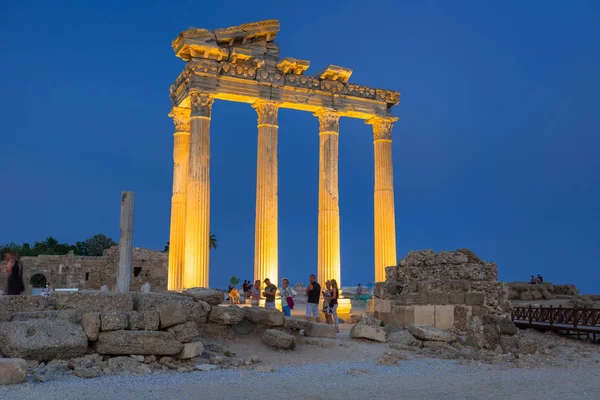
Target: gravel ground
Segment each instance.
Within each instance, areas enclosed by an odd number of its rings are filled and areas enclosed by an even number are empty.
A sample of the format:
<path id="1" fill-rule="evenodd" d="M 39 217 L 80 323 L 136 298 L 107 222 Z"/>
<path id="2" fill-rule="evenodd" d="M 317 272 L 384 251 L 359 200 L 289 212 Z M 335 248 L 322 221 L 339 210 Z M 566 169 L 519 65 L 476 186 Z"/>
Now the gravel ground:
<path id="1" fill-rule="evenodd" d="M 104 400 L 113 399 L 244 399 L 260 397 L 268 392 L 290 399 L 349 399 L 367 397 L 374 399 L 453 399 L 470 400 L 533 398 L 541 396 L 545 399 L 600 399 L 600 357 L 596 356 L 584 363 L 580 362 L 568 368 L 519 369 L 477 364 L 461 365 L 454 360 L 418 359 L 400 362 L 398 366 L 374 366 L 372 362 L 351 362 L 277 367 L 275 372 L 259 372 L 232 370 L 144 376 L 140 377 L 114 376 L 87 380 L 74 378 L 38 383 L 28 383 L 7 387 L 0 387 L 0 399 L 100 399 Z"/>

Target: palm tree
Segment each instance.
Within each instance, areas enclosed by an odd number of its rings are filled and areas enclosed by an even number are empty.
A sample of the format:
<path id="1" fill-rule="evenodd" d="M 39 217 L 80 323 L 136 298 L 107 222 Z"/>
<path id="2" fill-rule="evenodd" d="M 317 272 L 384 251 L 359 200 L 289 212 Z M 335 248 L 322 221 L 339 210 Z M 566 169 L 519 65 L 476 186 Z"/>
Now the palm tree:
<path id="1" fill-rule="evenodd" d="M 209 242 L 209 248 L 217 249 L 217 239 L 215 234 L 210 233 Z M 170 251 L 169 250 L 169 244 L 170 242 L 168 241 L 165 246 L 163 251 L 166 252 Z"/>

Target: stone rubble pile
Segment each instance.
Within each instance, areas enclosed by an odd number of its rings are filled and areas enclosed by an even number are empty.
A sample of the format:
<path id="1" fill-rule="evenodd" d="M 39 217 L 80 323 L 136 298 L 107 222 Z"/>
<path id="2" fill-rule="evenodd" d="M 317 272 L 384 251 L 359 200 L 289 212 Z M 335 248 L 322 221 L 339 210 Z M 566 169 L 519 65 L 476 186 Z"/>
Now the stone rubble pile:
<path id="1" fill-rule="evenodd" d="M 568 299 L 578 294 L 579 292 L 575 285 L 554 285 L 550 282 L 546 282 L 539 284 L 532 284 L 525 282 L 508 282 L 509 290 L 509 299 L 513 300 L 530 301 L 560 299 Z"/>

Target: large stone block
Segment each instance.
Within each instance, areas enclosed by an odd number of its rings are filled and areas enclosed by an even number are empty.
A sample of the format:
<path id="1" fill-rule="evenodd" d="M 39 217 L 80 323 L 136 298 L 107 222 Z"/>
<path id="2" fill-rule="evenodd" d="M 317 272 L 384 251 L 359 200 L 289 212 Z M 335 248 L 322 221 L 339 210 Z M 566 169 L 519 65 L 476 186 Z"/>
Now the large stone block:
<path id="1" fill-rule="evenodd" d="M 102 313 L 100 316 L 101 320 L 101 331 L 110 331 L 126 329 L 127 327 L 127 314 L 121 312 L 115 311 L 113 312 Z"/>
<path id="2" fill-rule="evenodd" d="M 81 326 L 89 341 L 96 341 L 98 337 L 100 331 L 101 325 L 101 320 L 100 313 L 94 312 L 96 313 L 87 313 L 82 316 Z"/>
<path id="3" fill-rule="evenodd" d="M 139 312 L 152 311 L 160 311 L 161 308 L 173 307 L 170 304 L 175 303 L 181 304 L 184 309 L 187 313 L 187 319 L 205 324 L 210 307 L 207 303 L 201 301 L 195 302 L 192 297 L 175 294 L 141 293 L 135 293 L 133 296 L 135 310 Z"/>
<path id="4" fill-rule="evenodd" d="M 454 305 L 454 328 L 460 331 L 464 331 L 467 330 L 467 326 L 468 322 L 472 315 L 472 307 L 464 305 Z"/>
<path id="5" fill-rule="evenodd" d="M 15 384 L 23 382 L 27 376 L 28 366 L 26 360 L 17 358 L 0 358 L 0 385 L 4 385 Z"/>
<path id="6" fill-rule="evenodd" d="M 314 337 L 330 338 L 335 339 L 336 337 L 336 333 L 335 326 L 330 324 L 321 323 L 317 323 L 311 322 L 304 331 L 305 336 Z"/>
<path id="7" fill-rule="evenodd" d="M 172 326 L 168 330 L 176 339 L 182 343 L 186 343 L 199 336 L 198 328 L 196 323 L 192 321 L 189 321 L 184 323 Z"/>
<path id="8" fill-rule="evenodd" d="M 484 293 L 472 292 L 468 292 L 470 293 L 466 293 L 465 303 L 468 305 L 483 305 L 485 300 L 485 295 Z"/>
<path id="9" fill-rule="evenodd" d="M 406 327 L 415 323 L 415 306 L 400 305 L 394 304 L 392 307 L 392 320 L 397 322 L 401 327 Z"/>
<path id="10" fill-rule="evenodd" d="M 196 301 L 201 301 L 205 302 L 211 306 L 217 306 L 224 302 L 224 292 L 212 289 L 204 288 L 191 288 L 183 291 L 182 294 L 188 296 L 192 298 Z"/>
<path id="11" fill-rule="evenodd" d="M 190 359 L 196 357 L 201 356 L 204 351 L 204 344 L 200 341 L 193 341 L 195 342 L 185 343 L 181 352 L 177 356 L 178 359 Z"/>
<path id="12" fill-rule="evenodd" d="M 159 329 L 160 321 L 160 315 L 158 311 L 133 311 L 128 314 L 128 329 L 133 330 L 146 330 L 150 331 Z"/>
<path id="13" fill-rule="evenodd" d="M 13 313 L 24 312 L 34 312 L 43 310 L 46 305 L 46 298 L 39 296 L 0 296 L 0 321 L 10 321 Z"/>
<path id="14" fill-rule="evenodd" d="M 291 330 L 295 330 L 297 331 L 305 329 L 309 324 L 309 323 L 310 322 L 305 319 L 289 317 L 285 317 L 284 319 L 284 323 L 283 327 L 286 329 Z"/>
<path id="15" fill-rule="evenodd" d="M 417 339 L 407 330 L 402 330 L 388 334 L 388 339 L 390 343 L 390 347 L 401 349 L 415 347 L 422 348 L 423 342 Z"/>
<path id="16" fill-rule="evenodd" d="M 49 302 L 55 306 L 58 310 L 69 309 L 77 310 L 83 312 L 104 312 L 115 311 L 128 312 L 133 310 L 133 301 L 132 296 L 128 293 L 122 293 L 118 294 L 109 292 L 54 292 L 49 297 Z"/>
<path id="17" fill-rule="evenodd" d="M 386 313 L 390 313 L 391 311 L 391 305 L 392 301 L 390 300 L 376 299 L 374 301 L 374 308 L 375 312 Z"/>
<path id="18" fill-rule="evenodd" d="M 428 295 L 429 304 L 438 305 L 444 305 L 448 304 L 448 295 L 447 293 L 437 292 L 429 292 Z"/>
<path id="19" fill-rule="evenodd" d="M 466 296 L 464 292 L 451 292 L 453 293 L 449 293 L 449 303 L 452 304 L 465 304 L 466 298 Z"/>
<path id="20" fill-rule="evenodd" d="M 288 350 L 292 350 L 295 345 L 295 337 L 285 332 L 275 329 L 266 329 L 262 335 L 262 342 L 269 346 L 277 349 Z"/>
<path id="21" fill-rule="evenodd" d="M 184 347 L 171 333 L 162 331 L 138 331 L 122 330 L 120 331 L 100 332 L 98 339 L 95 344 L 95 349 L 99 354 L 110 355 L 165 355 L 169 356 L 179 354 Z"/>
<path id="22" fill-rule="evenodd" d="M 159 318 L 160 321 L 159 326 L 161 329 L 165 328 L 185 322 L 188 318 L 188 313 L 181 303 L 172 302 L 162 306 L 158 308 Z"/>
<path id="23" fill-rule="evenodd" d="M 350 333 L 350 337 L 355 338 L 367 339 L 380 342 L 387 342 L 386 332 L 381 328 L 358 323 L 352 327 Z"/>
<path id="24" fill-rule="evenodd" d="M 431 305 L 424 306 L 424 305 L 414 306 L 414 325 L 429 325 L 433 326 L 435 323 L 435 307 Z"/>
<path id="25" fill-rule="evenodd" d="M 420 340 L 427 341 L 450 342 L 454 342 L 457 338 L 455 334 L 436 328 L 432 326 L 418 325 L 411 325 L 408 329 L 411 335 Z"/>
<path id="26" fill-rule="evenodd" d="M 86 353 L 88 344 L 88 339 L 81 326 L 68 321 L 45 319 L 9 322 L 0 323 L 0 352 L 9 357 L 37 360 L 49 360 L 57 358 L 64 359 L 79 357 Z"/>
<path id="27" fill-rule="evenodd" d="M 454 305 L 435 305 L 435 327 L 444 330 L 449 330 L 453 328 L 454 324 Z"/>
<path id="28" fill-rule="evenodd" d="M 239 307 L 235 306 L 217 306 L 211 308 L 208 319 L 213 322 L 224 325 L 233 325 L 238 323 L 242 321 L 245 317 L 245 313 L 243 309 Z"/>
<path id="29" fill-rule="evenodd" d="M 43 319 L 64 320 L 69 321 L 75 323 L 81 323 L 82 313 L 75 310 L 44 310 L 46 311 L 22 312 L 13 313 L 11 321 L 24 321 L 34 319 Z"/>
<path id="30" fill-rule="evenodd" d="M 263 308 L 251 307 L 244 308 L 245 316 L 248 320 L 254 323 L 263 325 L 268 326 L 280 326 L 284 324 L 284 315 L 281 311 L 277 310 Z"/>

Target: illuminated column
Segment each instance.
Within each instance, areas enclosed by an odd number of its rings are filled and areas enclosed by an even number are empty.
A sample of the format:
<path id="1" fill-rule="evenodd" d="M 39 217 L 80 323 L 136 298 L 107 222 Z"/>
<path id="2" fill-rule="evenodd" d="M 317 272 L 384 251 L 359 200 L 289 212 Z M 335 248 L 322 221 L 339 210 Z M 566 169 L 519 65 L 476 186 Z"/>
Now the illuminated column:
<path id="1" fill-rule="evenodd" d="M 397 265 L 394 199 L 392 153 L 392 145 L 391 132 L 393 124 L 397 119 L 396 117 L 373 117 L 365 122 L 373 126 L 374 140 L 375 181 L 374 192 L 374 226 L 375 282 L 385 282 L 385 267 Z"/>
<path id="2" fill-rule="evenodd" d="M 258 135 L 257 168 L 256 205 L 254 278 L 261 281 L 268 277 L 272 282 L 278 285 L 278 157 L 277 153 L 278 139 L 278 105 L 274 101 L 258 100 L 253 105 L 258 115 Z"/>
<path id="3" fill-rule="evenodd" d="M 185 246 L 186 199 L 190 142 L 190 109 L 174 107 L 169 116 L 172 117 L 175 125 L 173 158 L 174 162 L 171 216 L 169 247 L 168 274 L 168 290 L 182 291 L 183 287 L 183 281 Z"/>
<path id="4" fill-rule="evenodd" d="M 319 174 L 319 201 L 318 224 L 318 280 L 322 286 L 327 280 L 335 279 L 341 288 L 340 259 L 340 225 L 338 183 L 338 166 L 339 114 L 329 110 L 322 109 L 315 113 L 319 120 L 320 128 L 320 151 Z"/>
<path id="5" fill-rule="evenodd" d="M 204 93 L 190 93 L 190 100 L 191 105 L 189 167 L 188 171 L 185 234 L 185 254 L 183 288 L 202 287 L 209 287 L 209 250 L 210 222 L 210 121 L 211 111 L 214 99 L 212 95 Z"/>

